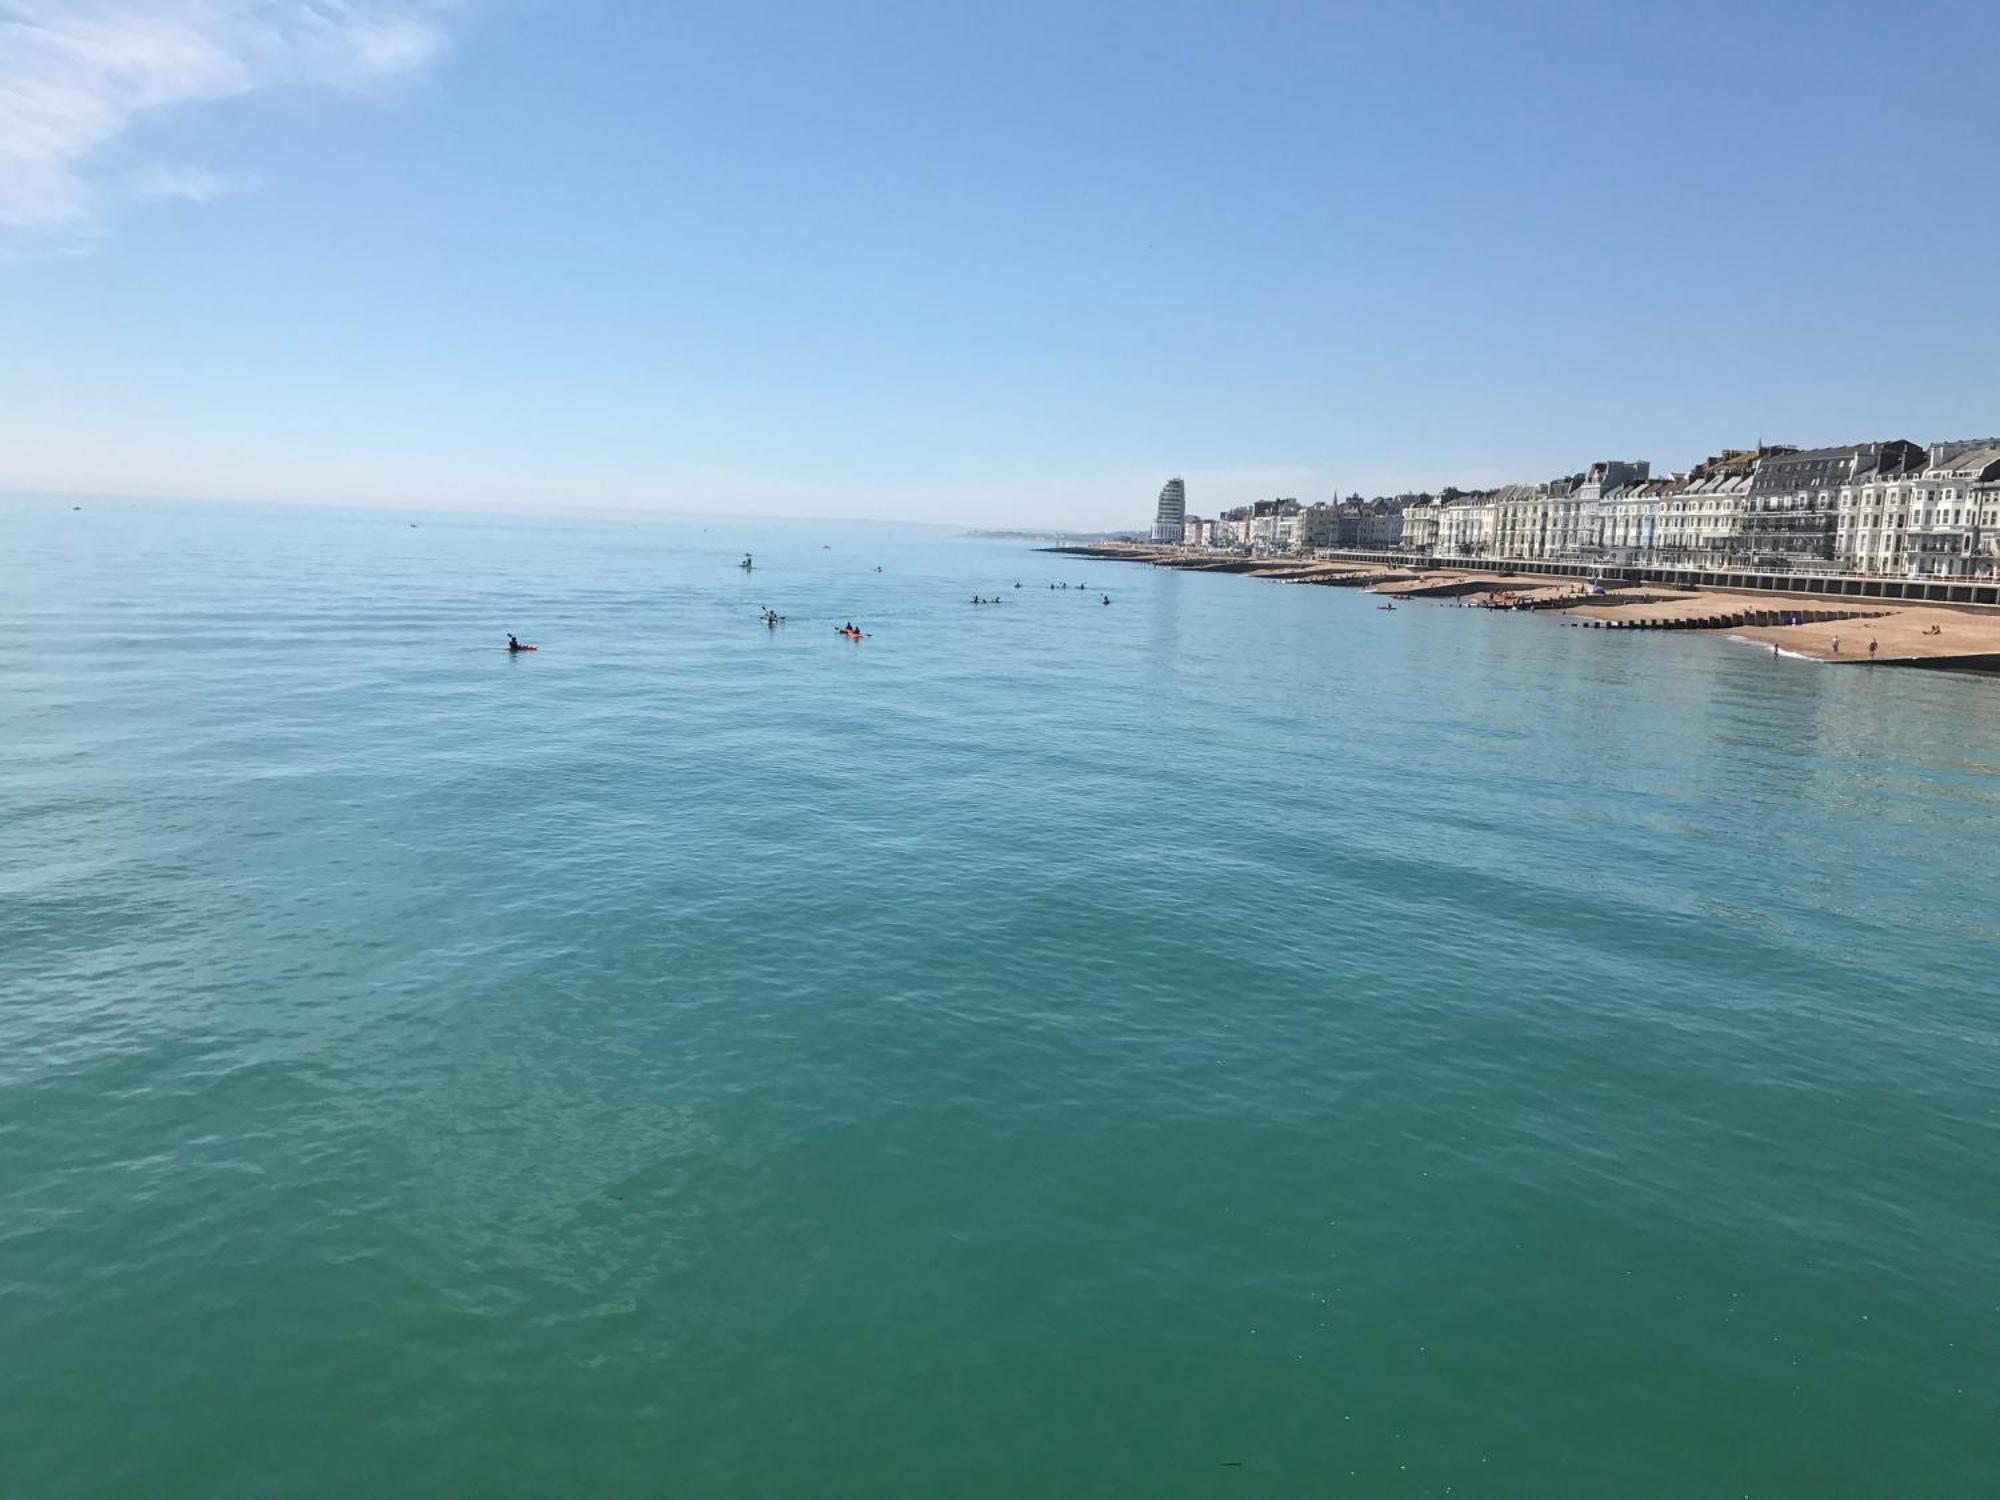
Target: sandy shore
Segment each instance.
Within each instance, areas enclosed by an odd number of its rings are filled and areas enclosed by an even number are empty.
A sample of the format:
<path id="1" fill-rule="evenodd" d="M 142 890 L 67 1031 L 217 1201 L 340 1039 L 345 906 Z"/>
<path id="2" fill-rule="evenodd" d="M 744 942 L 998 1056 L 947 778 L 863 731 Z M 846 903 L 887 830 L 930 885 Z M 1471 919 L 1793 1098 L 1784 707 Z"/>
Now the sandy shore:
<path id="1" fill-rule="evenodd" d="M 1868 662 L 1964 666 L 2000 671 L 2000 617 L 1941 608 L 1917 607 L 1890 611 L 1876 619 L 1837 624 L 1753 628 L 1734 632 L 1749 640 L 1770 644 L 1824 661 L 1851 663 Z"/>
<path id="2" fill-rule="evenodd" d="M 1715 591 L 1679 592 L 1648 588 L 1626 591 L 1564 609 L 1564 618 L 1583 623 L 1626 623 L 1648 620 L 1687 622 L 1682 628 L 1709 629 L 1816 660 L 1853 664 L 1943 664 L 1956 659 L 1969 666 L 1986 656 L 2000 663 L 2000 614 L 1941 606 L 1890 606 L 1862 601 L 1729 594 Z M 1844 613 L 1853 618 L 1785 623 L 1736 623 L 1728 616 Z M 1646 597 L 1628 602 L 1612 602 L 1625 592 Z"/>

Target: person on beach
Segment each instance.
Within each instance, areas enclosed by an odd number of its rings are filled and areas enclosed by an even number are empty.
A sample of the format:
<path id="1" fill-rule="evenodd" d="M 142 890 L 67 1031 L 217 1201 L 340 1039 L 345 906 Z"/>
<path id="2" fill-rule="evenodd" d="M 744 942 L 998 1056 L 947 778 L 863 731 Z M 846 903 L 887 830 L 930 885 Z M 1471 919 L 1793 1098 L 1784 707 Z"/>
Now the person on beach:
<path id="1" fill-rule="evenodd" d="M 1869 653 L 1871 657 L 1875 656 L 1879 647 L 1879 641 L 1875 639 L 1871 639 L 1869 643 Z"/>
<path id="2" fill-rule="evenodd" d="M 1831 639 L 1831 649 L 1836 654 L 1840 653 L 1841 648 L 1840 637 L 1836 635 Z"/>

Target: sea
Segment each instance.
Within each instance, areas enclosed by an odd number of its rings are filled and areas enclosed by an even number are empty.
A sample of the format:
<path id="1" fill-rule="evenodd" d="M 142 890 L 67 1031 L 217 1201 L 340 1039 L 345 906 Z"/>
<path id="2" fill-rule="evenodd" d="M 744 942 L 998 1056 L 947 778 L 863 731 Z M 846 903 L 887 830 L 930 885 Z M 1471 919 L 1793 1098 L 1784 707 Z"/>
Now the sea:
<path id="1" fill-rule="evenodd" d="M 1557 621 L 1090 560 L 931 528 L 688 517 L 454 514 L 25 497 L 0 506 L 0 1496 L 232 1500 L 335 1497 L 1979 1496 L 2000 1481 L 2000 679 L 1791 660 L 1713 636 L 1566 630 Z"/>

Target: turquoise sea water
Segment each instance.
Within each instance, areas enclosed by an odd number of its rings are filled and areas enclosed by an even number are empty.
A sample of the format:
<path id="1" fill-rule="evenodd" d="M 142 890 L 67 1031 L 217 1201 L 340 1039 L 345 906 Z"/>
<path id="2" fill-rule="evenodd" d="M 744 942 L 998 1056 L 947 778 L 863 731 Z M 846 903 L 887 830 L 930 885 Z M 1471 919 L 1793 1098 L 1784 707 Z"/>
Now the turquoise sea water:
<path id="1" fill-rule="evenodd" d="M 0 516 L 0 1357 L 0 1494 L 9 1497 L 693 1496 L 1968 1495 L 1993 1493 L 2000 1447 L 2000 682 L 1791 662 L 1709 638 L 1566 631 L 1546 621 L 1042 556 L 1020 546 L 854 525 L 480 518 L 250 507 L 9 502 Z"/>

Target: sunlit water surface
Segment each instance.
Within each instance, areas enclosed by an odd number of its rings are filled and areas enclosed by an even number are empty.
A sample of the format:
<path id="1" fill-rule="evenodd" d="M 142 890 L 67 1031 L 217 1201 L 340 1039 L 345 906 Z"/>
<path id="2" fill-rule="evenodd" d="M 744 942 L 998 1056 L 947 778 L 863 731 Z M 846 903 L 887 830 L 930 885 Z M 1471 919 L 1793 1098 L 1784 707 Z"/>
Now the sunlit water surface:
<path id="1" fill-rule="evenodd" d="M 10 1497 L 698 1496 L 1981 1495 L 1995 1489 L 2000 1376 L 2000 682 L 1786 661 L 1708 637 L 1617 635 L 1319 589 L 1051 558 L 1023 546 L 856 525 L 488 518 L 127 503 L 0 508 L 0 1493 Z"/>

